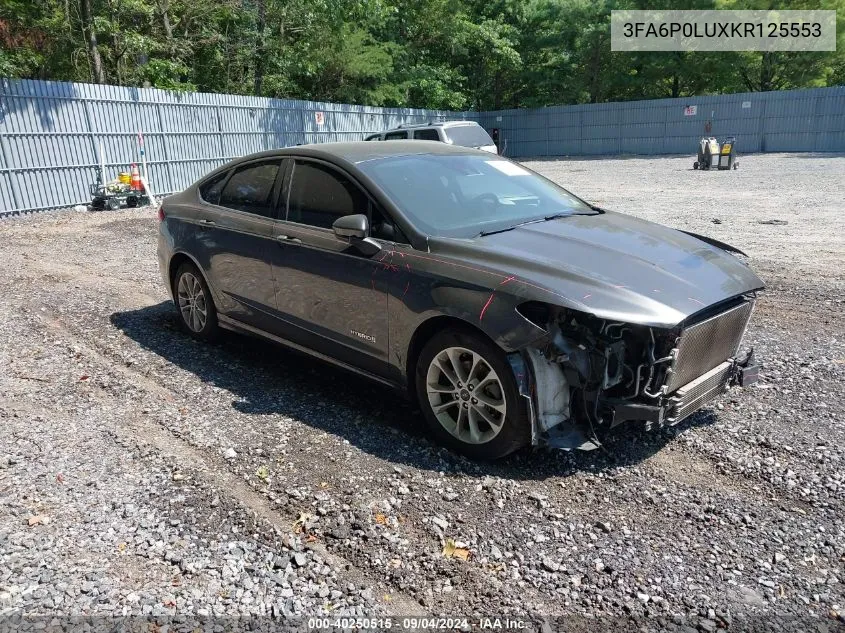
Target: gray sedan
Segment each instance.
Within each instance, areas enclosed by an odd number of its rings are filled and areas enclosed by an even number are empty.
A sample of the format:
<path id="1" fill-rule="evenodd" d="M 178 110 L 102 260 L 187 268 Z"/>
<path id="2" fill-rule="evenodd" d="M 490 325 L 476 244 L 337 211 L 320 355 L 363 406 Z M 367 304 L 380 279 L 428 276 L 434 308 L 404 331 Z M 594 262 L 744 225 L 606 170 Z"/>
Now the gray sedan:
<path id="1" fill-rule="evenodd" d="M 160 211 L 159 263 L 187 333 L 201 339 L 212 340 L 221 328 L 256 335 L 315 356 L 399 390 L 418 402 L 432 433 L 444 443 L 474 458 L 498 458 L 528 444 L 594 449 L 614 426 L 629 420 L 655 426 L 677 424 L 736 383 L 747 384 L 757 377 L 752 353 L 741 353 L 741 340 L 762 282 L 726 244 L 595 207 L 519 164 L 482 151 L 425 141 L 397 141 L 389 143 L 343 143 L 293 147 L 251 155 L 224 165 L 184 191 L 165 200 Z"/>

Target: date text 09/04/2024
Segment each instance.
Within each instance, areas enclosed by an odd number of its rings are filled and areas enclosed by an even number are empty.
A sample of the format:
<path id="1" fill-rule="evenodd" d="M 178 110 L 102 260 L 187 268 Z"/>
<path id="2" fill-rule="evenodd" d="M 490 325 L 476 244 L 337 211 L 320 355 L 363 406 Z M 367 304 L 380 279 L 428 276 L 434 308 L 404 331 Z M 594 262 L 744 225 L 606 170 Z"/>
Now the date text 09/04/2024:
<path id="1" fill-rule="evenodd" d="M 307 625 L 309 630 L 343 630 L 347 629 L 370 630 L 389 630 L 393 629 L 413 631 L 428 630 L 509 630 L 522 630 L 526 628 L 526 622 L 517 618 L 497 617 L 467 618 L 408 617 L 397 618 L 393 617 L 325 617 L 323 618 L 309 618 Z"/>

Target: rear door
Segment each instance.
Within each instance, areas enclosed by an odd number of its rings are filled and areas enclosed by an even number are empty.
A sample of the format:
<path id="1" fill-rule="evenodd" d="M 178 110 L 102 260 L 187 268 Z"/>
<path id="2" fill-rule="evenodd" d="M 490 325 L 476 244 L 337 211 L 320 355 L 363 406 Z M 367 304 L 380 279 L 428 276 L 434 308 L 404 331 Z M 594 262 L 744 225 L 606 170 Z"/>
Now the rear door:
<path id="1" fill-rule="evenodd" d="M 203 244 L 207 252 L 209 278 L 216 291 L 219 302 L 218 311 L 224 315 L 261 329 L 272 331 L 277 327 L 275 316 L 275 293 L 270 256 L 276 246 L 273 233 L 276 216 L 276 203 L 281 185 L 280 171 L 281 157 L 254 161 L 234 168 L 222 183 L 214 183 L 203 196 L 209 205 L 200 229 L 204 235 Z"/>
<path id="2" fill-rule="evenodd" d="M 337 238 L 330 227 L 336 219 L 345 215 L 371 212 L 371 202 L 368 196 L 346 173 L 323 161 L 296 158 L 285 190 L 286 216 L 276 223 L 277 254 L 273 259 L 277 309 L 289 328 L 286 338 L 349 364 L 380 375 L 388 373 L 387 357 L 388 343 L 387 294 L 383 284 L 376 283 L 383 253 L 366 256 L 345 240 Z"/>

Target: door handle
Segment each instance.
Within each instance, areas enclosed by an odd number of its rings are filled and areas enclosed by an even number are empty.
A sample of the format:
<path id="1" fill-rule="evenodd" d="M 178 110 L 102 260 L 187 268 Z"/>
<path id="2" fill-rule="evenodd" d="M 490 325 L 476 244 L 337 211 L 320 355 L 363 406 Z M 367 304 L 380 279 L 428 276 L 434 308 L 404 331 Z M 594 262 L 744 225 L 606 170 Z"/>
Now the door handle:
<path id="1" fill-rule="evenodd" d="M 301 243 L 301 239 L 292 236 L 284 235 L 278 235 L 276 239 L 282 243 L 297 243 L 297 244 Z"/>
<path id="2" fill-rule="evenodd" d="M 216 224 L 215 223 L 213 220 L 207 219 L 202 219 L 200 222 L 203 224 L 212 226 Z"/>

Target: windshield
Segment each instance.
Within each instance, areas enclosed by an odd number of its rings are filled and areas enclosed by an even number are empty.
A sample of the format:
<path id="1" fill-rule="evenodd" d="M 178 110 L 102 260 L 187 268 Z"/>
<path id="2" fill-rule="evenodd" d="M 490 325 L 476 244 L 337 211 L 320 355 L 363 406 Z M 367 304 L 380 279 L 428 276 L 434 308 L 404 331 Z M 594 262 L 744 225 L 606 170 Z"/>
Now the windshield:
<path id="1" fill-rule="evenodd" d="M 460 126 L 443 128 L 448 139 L 455 145 L 477 148 L 479 147 L 495 145 L 492 139 L 483 128 L 477 125 L 464 125 Z"/>
<path id="2" fill-rule="evenodd" d="M 506 159 L 472 155 L 438 155 L 421 154 L 385 158 L 359 163 L 358 167 L 377 183 L 419 230 L 432 235 L 446 237 L 473 237 L 480 234 L 508 229 L 516 225 L 553 216 L 597 213 L 589 205 L 550 181 Z"/>

